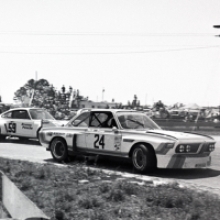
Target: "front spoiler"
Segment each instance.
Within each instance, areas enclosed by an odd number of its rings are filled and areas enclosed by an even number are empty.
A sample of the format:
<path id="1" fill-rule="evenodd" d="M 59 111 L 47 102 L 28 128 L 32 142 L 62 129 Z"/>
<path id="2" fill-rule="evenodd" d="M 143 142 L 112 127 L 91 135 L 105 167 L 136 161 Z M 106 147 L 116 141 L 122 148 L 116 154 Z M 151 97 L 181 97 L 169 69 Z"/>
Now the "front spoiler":
<path id="1" fill-rule="evenodd" d="M 157 167 L 160 168 L 170 168 L 177 169 L 198 168 L 207 167 L 211 166 L 211 156 L 207 155 L 166 155 L 157 155 Z"/>

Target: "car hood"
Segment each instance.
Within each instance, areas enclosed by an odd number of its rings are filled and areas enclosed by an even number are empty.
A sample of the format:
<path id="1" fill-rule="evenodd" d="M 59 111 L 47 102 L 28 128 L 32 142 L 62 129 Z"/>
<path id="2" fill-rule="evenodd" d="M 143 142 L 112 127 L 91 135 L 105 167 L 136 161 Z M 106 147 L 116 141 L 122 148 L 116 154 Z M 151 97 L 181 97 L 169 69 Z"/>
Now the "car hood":
<path id="1" fill-rule="evenodd" d="M 65 126 L 68 122 L 67 120 L 43 120 L 43 126 L 44 128 L 53 127 L 61 127 Z"/>
<path id="2" fill-rule="evenodd" d="M 215 139 L 210 136 L 198 133 L 192 132 L 179 132 L 175 131 L 159 130 L 149 130 L 145 133 L 151 134 L 158 135 L 158 136 L 171 137 L 180 141 L 215 141 L 213 140 Z"/>

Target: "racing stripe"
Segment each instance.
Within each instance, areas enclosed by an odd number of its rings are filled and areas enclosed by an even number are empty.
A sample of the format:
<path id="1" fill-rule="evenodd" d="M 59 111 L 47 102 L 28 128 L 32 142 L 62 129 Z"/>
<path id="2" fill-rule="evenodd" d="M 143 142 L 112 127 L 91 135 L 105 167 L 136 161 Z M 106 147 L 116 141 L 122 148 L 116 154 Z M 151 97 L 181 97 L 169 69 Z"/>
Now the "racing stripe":
<path id="1" fill-rule="evenodd" d="M 183 164 L 185 163 L 186 157 L 182 155 L 173 155 L 170 161 L 167 166 L 167 168 L 182 168 Z"/>
<path id="2" fill-rule="evenodd" d="M 171 149 L 170 148 L 166 148 L 166 144 L 162 143 L 157 147 L 157 149 L 155 151 L 156 154 L 164 155 L 168 153 L 167 152 Z"/>
<path id="3" fill-rule="evenodd" d="M 8 133 L 7 125 L 5 123 L 4 125 L 6 133 Z"/>

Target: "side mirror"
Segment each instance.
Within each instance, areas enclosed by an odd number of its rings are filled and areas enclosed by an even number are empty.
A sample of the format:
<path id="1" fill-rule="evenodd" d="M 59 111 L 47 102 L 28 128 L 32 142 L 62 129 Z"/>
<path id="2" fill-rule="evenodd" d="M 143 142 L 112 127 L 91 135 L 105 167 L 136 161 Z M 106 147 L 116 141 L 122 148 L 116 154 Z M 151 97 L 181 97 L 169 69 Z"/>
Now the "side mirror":
<path id="1" fill-rule="evenodd" d="M 73 123 L 73 126 L 77 126 L 78 125 L 80 121 L 79 120 L 75 120 Z"/>
<path id="2" fill-rule="evenodd" d="M 112 130 L 114 133 L 118 133 L 119 132 L 117 127 L 113 126 Z"/>
<path id="3" fill-rule="evenodd" d="M 42 119 L 42 124 L 49 124 L 50 122 L 46 119 Z"/>

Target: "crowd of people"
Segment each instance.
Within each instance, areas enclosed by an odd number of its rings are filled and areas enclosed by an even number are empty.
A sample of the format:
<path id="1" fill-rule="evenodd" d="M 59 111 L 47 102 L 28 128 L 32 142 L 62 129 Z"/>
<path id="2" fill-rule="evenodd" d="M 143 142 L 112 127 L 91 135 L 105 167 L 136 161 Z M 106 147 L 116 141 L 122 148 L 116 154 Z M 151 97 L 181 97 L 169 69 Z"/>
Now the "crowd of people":
<path id="1" fill-rule="evenodd" d="M 181 103 L 177 103 L 172 106 L 168 106 L 164 105 L 160 100 L 158 102 L 154 104 L 153 108 L 152 108 L 148 111 L 148 115 L 154 119 L 180 119 L 186 121 L 210 121 L 219 122 L 220 120 L 220 108 L 218 107 L 201 107 L 194 103 L 186 105 L 184 105 Z"/>
<path id="2" fill-rule="evenodd" d="M 167 107 L 160 99 L 159 101 L 154 103 L 153 107 L 146 109 L 135 109 L 137 110 L 146 111 L 146 114 L 153 119 L 179 119 L 189 121 L 201 120 L 206 121 L 216 121 L 214 122 L 220 121 L 220 113 L 219 109 L 207 108 L 201 108 L 195 105 L 190 107 L 182 104 L 175 104 L 171 107 Z M 40 102 L 33 101 L 32 106 L 46 109 L 53 115 L 55 119 L 60 120 L 68 120 L 75 116 L 77 112 L 78 108 L 70 108 L 68 103 L 60 101 L 46 100 L 48 101 Z M 0 114 L 5 111 L 9 110 L 10 108 L 21 107 L 16 105 L 0 103 Z"/>

